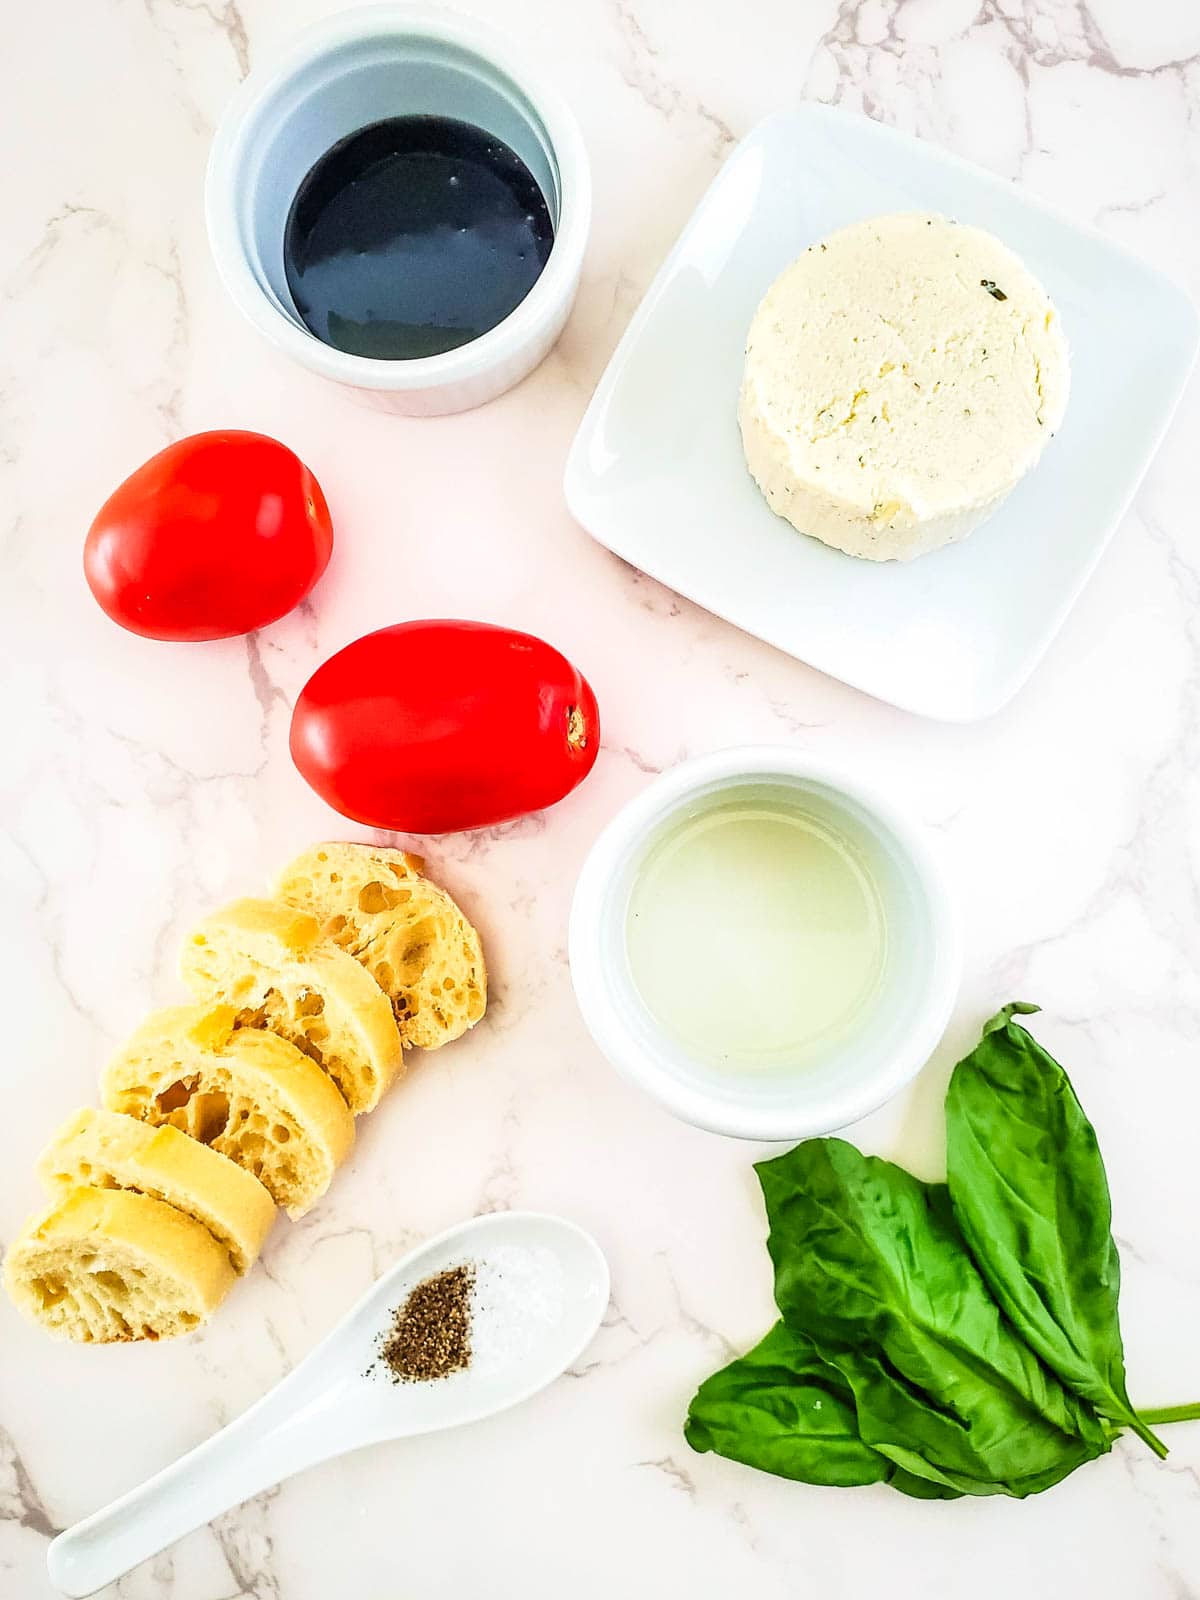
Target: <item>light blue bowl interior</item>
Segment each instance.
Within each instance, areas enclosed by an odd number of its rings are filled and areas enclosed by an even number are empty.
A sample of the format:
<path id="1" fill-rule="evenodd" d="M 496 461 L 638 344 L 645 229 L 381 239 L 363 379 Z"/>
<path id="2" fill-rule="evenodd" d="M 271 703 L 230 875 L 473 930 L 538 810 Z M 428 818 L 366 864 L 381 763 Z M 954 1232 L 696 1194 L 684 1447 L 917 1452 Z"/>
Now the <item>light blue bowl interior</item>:
<path id="1" fill-rule="evenodd" d="M 280 80 L 256 104 L 241 130 L 235 178 L 242 248 L 264 294 L 298 327 L 303 327 L 286 283 L 283 249 L 286 220 L 299 186 L 316 161 L 341 139 L 384 118 L 401 115 L 434 114 L 471 123 L 507 143 L 526 164 L 542 190 L 556 228 L 561 210 L 560 175 L 551 140 L 532 102 L 516 84 L 487 59 L 456 44 L 394 32 L 340 43 Z"/>

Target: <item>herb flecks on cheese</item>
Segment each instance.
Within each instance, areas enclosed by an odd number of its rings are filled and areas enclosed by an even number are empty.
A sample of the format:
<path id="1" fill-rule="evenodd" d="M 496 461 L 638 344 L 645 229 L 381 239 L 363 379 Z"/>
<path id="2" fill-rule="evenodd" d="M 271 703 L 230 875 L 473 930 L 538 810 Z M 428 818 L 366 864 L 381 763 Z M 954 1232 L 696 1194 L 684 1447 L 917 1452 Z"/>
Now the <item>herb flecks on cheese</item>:
<path id="1" fill-rule="evenodd" d="M 777 279 L 758 308 L 748 338 L 739 416 L 747 464 L 772 508 L 797 528 L 849 553 L 877 560 L 908 559 L 964 537 L 985 518 L 1034 464 L 1062 418 L 1069 386 L 1068 350 L 1056 311 L 1041 286 L 1007 247 L 982 230 L 924 214 L 902 214 L 854 224 L 810 248 Z"/>

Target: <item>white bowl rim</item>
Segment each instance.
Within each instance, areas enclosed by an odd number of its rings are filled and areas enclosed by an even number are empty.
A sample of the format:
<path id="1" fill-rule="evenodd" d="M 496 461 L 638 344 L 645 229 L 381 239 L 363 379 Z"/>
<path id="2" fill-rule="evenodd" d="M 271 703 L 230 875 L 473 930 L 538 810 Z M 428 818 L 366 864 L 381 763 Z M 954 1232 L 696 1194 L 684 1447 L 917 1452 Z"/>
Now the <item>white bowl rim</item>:
<path id="1" fill-rule="evenodd" d="M 210 246 L 219 275 L 233 301 L 255 328 L 288 356 L 320 375 L 358 388 L 401 393 L 432 390 L 473 380 L 505 366 L 537 339 L 574 293 L 587 243 L 591 210 L 590 166 L 581 130 L 564 97 L 516 53 L 507 35 L 471 17 L 433 5 L 392 2 L 348 9 L 303 28 L 271 62 L 251 71 L 227 103 L 211 147 L 205 178 L 205 213 Z M 399 361 L 360 356 L 334 349 L 291 320 L 263 291 L 242 250 L 236 178 L 246 126 L 255 111 L 301 69 L 339 45 L 390 34 L 453 44 L 490 62 L 521 91 L 544 124 L 559 172 L 560 210 L 549 260 L 523 301 L 494 328 L 466 344 L 439 355 Z"/>
<path id="2" fill-rule="evenodd" d="M 960 918 L 927 834 L 869 782 L 836 762 L 788 746 L 756 745 L 731 748 L 693 758 L 661 774 L 619 811 L 594 842 L 577 882 L 570 913 L 568 944 L 571 977 L 579 1007 L 591 1036 L 614 1068 L 686 1122 L 711 1132 L 762 1141 L 788 1141 L 826 1134 L 848 1126 L 876 1110 L 913 1079 L 942 1039 L 958 994 L 963 960 Z M 933 937 L 933 958 L 925 999 L 902 1045 L 876 1074 L 837 1093 L 779 1108 L 714 1098 L 700 1081 L 682 1081 L 626 1030 L 611 1005 L 600 938 L 604 902 L 610 880 L 661 818 L 692 793 L 716 781 L 739 778 L 751 781 L 776 775 L 815 782 L 859 805 L 890 833 L 914 870 L 928 910 Z"/>

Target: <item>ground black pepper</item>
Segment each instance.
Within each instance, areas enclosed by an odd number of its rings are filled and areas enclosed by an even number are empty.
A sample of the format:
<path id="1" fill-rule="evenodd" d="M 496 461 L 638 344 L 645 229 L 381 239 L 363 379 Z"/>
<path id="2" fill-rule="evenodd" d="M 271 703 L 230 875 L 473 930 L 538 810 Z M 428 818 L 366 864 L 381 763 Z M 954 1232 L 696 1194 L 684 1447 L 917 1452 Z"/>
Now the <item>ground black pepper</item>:
<path id="1" fill-rule="evenodd" d="M 393 1314 L 392 1325 L 381 1338 L 379 1358 L 394 1383 L 426 1381 L 442 1378 L 471 1364 L 471 1291 L 476 1273 L 472 1264 L 463 1264 L 443 1271 L 419 1283 Z"/>

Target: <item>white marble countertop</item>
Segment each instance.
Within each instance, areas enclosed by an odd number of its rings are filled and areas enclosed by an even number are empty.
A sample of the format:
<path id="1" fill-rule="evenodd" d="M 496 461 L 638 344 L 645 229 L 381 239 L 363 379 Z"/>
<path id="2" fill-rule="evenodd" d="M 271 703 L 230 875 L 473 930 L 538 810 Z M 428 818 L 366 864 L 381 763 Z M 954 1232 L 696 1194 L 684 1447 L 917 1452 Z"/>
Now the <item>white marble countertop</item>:
<path id="1" fill-rule="evenodd" d="M 379 1448 L 312 1471 L 191 1537 L 111 1590 L 126 1600 L 383 1600 L 387 1597 L 823 1595 L 1107 1596 L 1162 1600 L 1200 1594 L 1200 1425 L 1175 1429 L 1165 1465 L 1131 1443 L 1032 1502 L 913 1503 L 885 1490 L 810 1490 L 689 1452 L 679 1425 L 694 1383 L 768 1326 L 771 1294 L 751 1161 L 758 1151 L 677 1124 L 610 1071 L 583 1033 L 564 961 L 565 916 L 575 871 L 599 826 L 656 771 L 685 755 L 747 740 L 782 740 L 865 766 L 940 833 L 968 920 L 967 978 L 947 1041 L 910 1093 L 854 1131 L 859 1141 L 935 1170 L 943 1082 L 986 1013 L 1018 994 L 1046 1007 L 1037 1031 L 1071 1068 L 1107 1154 L 1127 1284 L 1123 1303 L 1132 1390 L 1147 1405 L 1200 1396 L 1196 1037 L 1200 1023 L 1200 582 L 1196 384 L 1111 549 L 1030 687 L 997 719 L 969 728 L 931 724 L 876 703 L 741 635 L 612 559 L 573 525 L 559 493 L 563 457 L 588 395 L 646 283 L 731 144 L 765 113 L 805 95 L 863 109 L 1009 176 L 1162 263 L 1200 295 L 1200 10 L 1185 0 L 746 0 L 738 7 L 664 0 L 478 0 L 478 7 L 556 69 L 581 118 L 595 167 L 596 223 L 581 299 L 563 343 L 529 382 L 480 413 L 425 423 L 388 418 L 279 363 L 227 304 L 206 252 L 199 195 L 214 121 L 239 77 L 324 6 L 322 0 L 154 0 L 22 7 L 8 22 L 0 115 L 7 155 L 0 246 L 0 525 L 3 541 L 3 1067 L 0 1242 L 37 1201 L 31 1166 L 48 1132 L 94 1089 L 96 1068 L 145 1011 L 178 995 L 174 951 L 191 920 L 226 897 L 256 890 L 291 851 L 339 828 L 293 771 L 285 746 L 290 701 L 315 663 L 355 635 L 407 616 L 456 614 L 505 621 L 549 636 L 590 675 L 605 714 L 605 750 L 584 789 L 545 817 L 431 846 L 430 861 L 483 926 L 495 982 L 489 1019 L 470 1039 L 421 1066 L 371 1121 L 329 1199 L 298 1225 L 279 1224 L 261 1265 L 202 1335 L 172 1347 L 59 1348 L 0 1304 L 0 1596 L 46 1597 L 45 1539 L 204 1437 L 278 1378 L 406 1246 L 478 1210 L 519 1205 L 561 1211 L 593 1229 L 611 1255 L 616 1293 L 605 1330 L 576 1372 L 525 1408 L 457 1435 Z M 204 647 L 149 645 L 112 627 L 80 580 L 80 543 L 93 511 L 123 473 L 179 434 L 224 424 L 266 430 L 294 446 L 324 483 L 341 539 L 314 606 L 253 638 Z"/>

